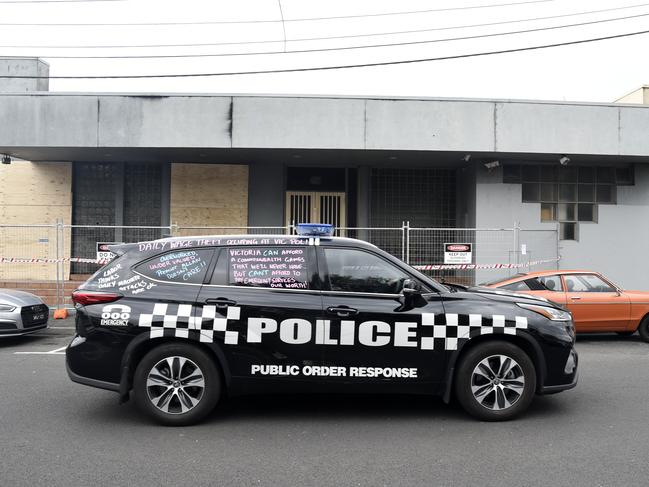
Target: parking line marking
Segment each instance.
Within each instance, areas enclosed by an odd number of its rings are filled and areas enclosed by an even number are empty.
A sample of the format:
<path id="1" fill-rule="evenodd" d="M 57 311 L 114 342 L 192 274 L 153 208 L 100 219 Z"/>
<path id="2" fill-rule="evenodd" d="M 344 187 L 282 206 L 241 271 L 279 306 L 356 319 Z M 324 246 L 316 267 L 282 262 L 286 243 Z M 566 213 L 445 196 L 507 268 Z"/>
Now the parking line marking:
<path id="1" fill-rule="evenodd" d="M 47 328 L 52 329 L 75 329 L 75 327 L 73 326 L 50 326 Z"/>
<path id="2" fill-rule="evenodd" d="M 65 352 L 55 352 L 49 351 L 51 352 L 14 352 L 14 354 L 34 355 L 65 355 Z"/>
<path id="3" fill-rule="evenodd" d="M 45 355 L 53 355 L 51 354 L 63 355 L 65 354 L 64 350 L 67 348 L 67 344 L 66 346 L 53 350 L 45 352 L 14 352 L 14 354 L 26 354 Z"/>

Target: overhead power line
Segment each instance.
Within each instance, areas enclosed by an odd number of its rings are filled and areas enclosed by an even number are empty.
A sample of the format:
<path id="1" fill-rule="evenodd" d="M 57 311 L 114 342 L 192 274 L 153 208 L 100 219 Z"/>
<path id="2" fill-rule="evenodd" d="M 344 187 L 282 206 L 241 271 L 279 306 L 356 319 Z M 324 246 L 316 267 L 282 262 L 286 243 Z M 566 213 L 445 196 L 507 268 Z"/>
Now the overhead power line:
<path id="1" fill-rule="evenodd" d="M 0 0 L 0 4 L 12 4 L 19 5 L 17 4 L 26 5 L 32 4 L 51 3 L 83 3 L 106 2 L 122 2 L 127 0 Z"/>
<path id="2" fill-rule="evenodd" d="M 536 50 L 582 44 L 648 34 L 649 30 L 638 31 L 573 41 L 499 50 L 435 57 L 367 63 L 361 63 L 341 65 L 289 68 L 266 70 L 256 70 L 208 73 L 194 73 L 139 75 L 64 76 L 37 76 L 15 75 L 0 75 L 0 79 L 143 79 L 166 78 L 188 78 L 268 74 L 303 72 L 372 67 L 409 64 L 495 55 Z"/>
<path id="3" fill-rule="evenodd" d="M 303 22 L 337 20 L 345 19 L 408 15 L 438 12 L 493 8 L 553 2 L 558 0 L 530 0 L 526 1 L 501 3 L 493 4 L 464 6 L 460 7 L 452 7 L 406 11 L 348 15 L 284 19 L 284 22 Z M 103 23 L 0 23 L 0 25 L 27 26 L 64 26 L 69 27 L 80 26 L 84 27 L 89 26 L 131 26 L 182 25 L 204 25 L 237 24 L 282 23 L 282 19 L 260 19 L 258 20 L 209 21 L 173 22 L 147 22 Z M 70 1 L 126 1 L 124 0 L 66 0 Z M 0 0 L 0 3 L 27 3 L 13 0 L 6 1 Z M 57 0 L 38 0 L 48 2 L 56 2 Z M 64 0 L 58 0 L 60 3 Z"/>
<path id="4" fill-rule="evenodd" d="M 152 44 L 142 45 L 87 45 L 83 46 L 73 45 L 0 45 L 0 48 L 28 49 L 124 49 L 147 48 L 190 47 L 206 47 L 261 44 L 272 44 L 288 42 L 297 42 L 331 40 L 399 35 L 450 30 L 456 30 L 480 27 L 488 27 L 518 23 L 562 18 L 594 14 L 649 6 L 648 2 L 629 6 L 569 13 L 548 16 L 475 24 L 468 24 L 434 28 L 359 34 L 313 37 L 272 39 L 253 41 L 236 41 L 213 43 Z M 71 59 L 77 58 L 84 59 L 121 58 L 190 57 L 200 57 L 226 55 L 230 54 L 201 55 L 176 55 L 168 56 L 164 55 L 112 56 L 85 56 L 81 55 L 61 56 L 43 56 L 48 58 Z M 620 19 L 632 18 L 634 16 L 628 16 Z"/>
<path id="5" fill-rule="evenodd" d="M 360 45 L 310 49 L 300 49 L 276 51 L 264 51 L 229 53 L 203 54 L 153 55 L 107 56 L 41 56 L 47 59 L 75 59 L 128 59 L 187 58 L 210 57 L 232 57 L 287 54 L 300 54 L 356 50 L 429 44 L 455 41 L 472 40 L 523 34 L 579 27 L 649 16 L 649 12 L 635 15 L 554 26 L 539 27 L 537 28 L 487 34 L 482 34 L 427 40 L 409 41 L 389 43 Z"/>

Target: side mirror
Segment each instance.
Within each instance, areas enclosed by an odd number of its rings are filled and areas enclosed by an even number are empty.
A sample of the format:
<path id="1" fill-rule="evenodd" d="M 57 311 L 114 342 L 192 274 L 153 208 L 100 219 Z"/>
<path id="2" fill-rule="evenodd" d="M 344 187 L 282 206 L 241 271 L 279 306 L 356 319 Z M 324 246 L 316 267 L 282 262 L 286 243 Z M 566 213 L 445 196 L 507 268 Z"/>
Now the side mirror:
<path id="1" fill-rule="evenodd" d="M 421 294 L 421 285 L 417 282 L 411 279 L 405 279 L 403 283 L 402 294 L 405 296 L 412 296 Z"/>

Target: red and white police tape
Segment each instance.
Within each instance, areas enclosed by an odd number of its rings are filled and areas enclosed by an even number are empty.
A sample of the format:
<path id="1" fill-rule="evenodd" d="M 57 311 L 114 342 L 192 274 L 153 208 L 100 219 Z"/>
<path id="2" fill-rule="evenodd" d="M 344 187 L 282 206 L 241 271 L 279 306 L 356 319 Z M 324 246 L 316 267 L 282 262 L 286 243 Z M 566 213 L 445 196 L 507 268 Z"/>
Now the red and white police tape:
<path id="1" fill-rule="evenodd" d="M 452 270 L 497 269 L 508 269 L 528 267 L 547 263 L 558 262 L 558 258 L 553 259 L 547 259 L 515 264 L 508 263 L 486 264 L 437 264 L 413 265 L 414 269 L 427 271 L 442 270 Z M 43 264 L 63 262 L 90 263 L 104 265 L 110 261 L 87 258 L 26 258 L 0 257 L 0 263 L 4 263 L 25 264 L 29 263 L 34 264 Z"/>
<path id="2" fill-rule="evenodd" d="M 102 260 L 87 258 L 24 258 L 4 257 L 0 257 L 0 263 L 11 263 L 26 264 L 24 263 L 42 264 L 64 262 L 94 263 L 103 265 L 109 262 L 106 260 Z"/>
<path id="3" fill-rule="evenodd" d="M 514 264 L 510 263 L 504 264 L 505 263 L 489 264 L 438 264 L 416 265 L 411 266 L 418 270 L 424 270 L 428 271 L 437 270 L 453 270 L 458 269 L 463 270 L 486 269 L 504 269 L 521 268 L 559 261 L 559 258 L 547 259 Z"/>

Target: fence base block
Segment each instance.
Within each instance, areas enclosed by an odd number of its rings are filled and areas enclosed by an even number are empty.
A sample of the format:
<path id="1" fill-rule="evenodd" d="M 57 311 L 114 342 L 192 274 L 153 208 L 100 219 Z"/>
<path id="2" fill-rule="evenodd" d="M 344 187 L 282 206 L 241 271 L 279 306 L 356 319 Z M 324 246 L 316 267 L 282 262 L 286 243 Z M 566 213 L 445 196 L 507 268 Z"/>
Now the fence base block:
<path id="1" fill-rule="evenodd" d="M 58 309 L 54 311 L 53 318 L 56 319 L 65 319 L 67 318 L 69 314 L 67 309 L 63 308 L 64 309 Z"/>

